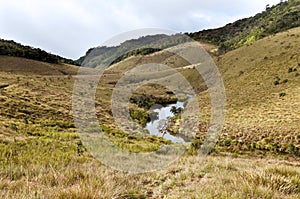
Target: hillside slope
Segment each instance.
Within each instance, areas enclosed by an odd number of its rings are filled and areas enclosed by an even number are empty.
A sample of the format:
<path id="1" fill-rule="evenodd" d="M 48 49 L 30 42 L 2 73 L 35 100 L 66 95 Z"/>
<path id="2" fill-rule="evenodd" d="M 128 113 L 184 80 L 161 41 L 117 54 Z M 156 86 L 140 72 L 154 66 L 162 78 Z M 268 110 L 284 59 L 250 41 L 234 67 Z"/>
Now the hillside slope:
<path id="1" fill-rule="evenodd" d="M 55 64 L 44 62 L 37 61 L 35 60 L 18 57 L 6 56 L 0 56 L 0 68 L 1 72 L 9 72 L 13 74 L 26 75 L 74 75 L 77 73 L 78 67 L 73 65 L 65 64 Z"/>
<path id="2" fill-rule="evenodd" d="M 300 56 L 299 52 L 300 38 L 300 27 L 270 36 L 251 44 L 232 51 L 216 59 L 216 62 L 222 75 L 226 90 L 227 100 L 227 109 L 226 126 L 219 142 L 226 150 L 238 152 L 247 151 L 252 154 L 257 148 L 260 152 L 287 153 L 294 155 L 300 155 L 300 119 L 299 115 L 300 109 Z M 203 108 L 202 117 L 209 121 L 210 109 L 206 102 L 210 99 L 208 93 L 203 93 L 199 98 L 199 102 Z"/>
<path id="3" fill-rule="evenodd" d="M 108 66 L 121 61 L 129 57 L 140 55 L 145 55 L 153 53 L 169 47 L 174 46 L 187 41 L 191 39 L 181 34 L 170 35 L 160 34 L 155 35 L 151 35 L 140 37 L 136 39 L 127 40 L 120 44 L 116 46 L 102 46 L 89 49 L 84 56 L 80 57 L 76 62 L 77 62 L 83 66 L 88 67 L 94 68 L 100 65 L 106 65 Z"/>
<path id="4" fill-rule="evenodd" d="M 227 109 L 226 126 L 221 137 L 218 150 L 222 150 L 242 153 L 245 152 L 257 151 L 258 153 L 273 152 L 280 154 L 293 154 L 300 155 L 300 119 L 299 115 L 300 109 L 300 57 L 299 53 L 300 37 L 300 28 L 295 28 L 257 41 L 227 53 L 222 56 L 214 57 L 216 64 L 219 67 L 225 86 L 227 98 Z M 206 130 L 210 117 L 210 98 L 202 79 L 196 70 L 188 67 L 183 67 L 190 65 L 186 61 L 175 55 L 162 51 L 149 55 L 132 57 L 110 67 L 107 72 L 114 75 L 110 76 L 114 83 L 127 71 L 138 65 L 149 63 L 162 63 L 177 69 L 185 78 L 189 80 L 198 96 L 201 109 L 201 120 L 202 126 Z M 144 92 L 151 92 L 148 87 Z"/>
<path id="5" fill-rule="evenodd" d="M 207 131 L 211 113 L 210 95 L 200 75 L 187 61 L 169 52 L 159 51 L 150 54 L 139 53 L 124 57 L 105 71 L 96 89 L 95 103 L 98 119 L 104 132 L 115 145 L 131 152 L 141 152 L 155 150 L 165 144 L 170 144 L 165 139 L 147 135 L 142 138 L 129 135 L 119 129 L 115 122 L 111 107 L 111 96 L 117 82 L 126 72 L 138 65 L 150 63 L 161 63 L 172 67 L 181 73 L 193 86 L 200 106 L 200 132 L 193 141 L 187 153 L 163 170 L 136 175 L 114 170 L 94 158 L 82 143 L 74 122 L 72 107 L 72 98 L 76 73 L 80 67 L 66 64 L 52 64 L 18 57 L 0 56 L 0 198 L 173 198 L 300 198 L 300 116 L 300 28 L 294 28 L 250 42 L 220 56 L 212 56 L 222 75 L 225 86 L 227 98 L 226 123 L 216 146 L 210 155 L 203 160 L 199 159 L 193 149 L 199 148 Z M 169 91 L 156 85 L 146 85 L 135 92 L 132 97 L 151 95 L 167 98 L 171 95 Z M 148 117 L 143 108 L 131 102 L 130 104 L 137 122 Z M 77 78 L 94 79 L 90 72 Z M 207 51 L 214 50 L 216 46 L 204 44 Z M 164 73 L 160 73 L 156 78 L 163 78 Z M 91 132 L 97 131 L 91 125 Z M 172 81 L 179 83 L 174 77 Z M 81 101 L 82 105 L 89 102 Z M 95 85 L 89 85 L 90 90 Z"/>
<path id="6" fill-rule="evenodd" d="M 289 0 L 280 3 L 272 7 L 267 7 L 265 11 L 254 16 L 236 21 L 219 28 L 206 30 L 202 30 L 197 32 L 171 35 L 152 35 L 126 41 L 117 46 L 102 46 L 89 49 L 84 56 L 80 57 L 76 62 L 83 66 L 94 68 L 102 64 L 109 65 L 119 62 L 129 57 L 143 55 L 151 54 L 164 49 L 186 42 L 193 40 L 217 46 L 216 49 L 219 49 L 218 53 L 221 54 L 248 44 L 268 36 L 296 27 L 300 26 L 300 0 Z"/>
<path id="7" fill-rule="evenodd" d="M 0 39 L 0 55 L 3 55 L 17 57 L 21 57 L 35 60 L 44 62 L 57 64 L 60 63 L 64 63 L 69 64 L 78 65 L 77 62 L 73 61 L 74 60 L 64 58 L 60 56 L 49 53 L 39 48 L 34 48 L 30 46 L 26 46 L 11 40 L 8 40 Z"/>
<path id="8" fill-rule="evenodd" d="M 296 27 L 300 26 L 300 0 L 289 0 L 280 3 L 272 7 L 267 7 L 265 11 L 256 15 L 255 16 L 239 20 L 233 23 L 227 24 L 226 26 L 215 29 L 211 29 L 187 34 L 197 41 L 207 42 L 219 46 L 221 51 L 226 52 L 251 43 L 267 36 L 271 35 Z"/>
<path id="9" fill-rule="evenodd" d="M 273 36 L 269 36 L 250 45 L 238 49 L 228 53 L 220 58 L 217 62 L 227 89 L 227 93 L 230 107 L 239 111 L 228 116 L 238 115 L 242 115 L 236 123 L 241 124 L 284 127 L 291 129 L 295 128 L 299 129 L 300 120 L 299 116 L 300 106 L 300 91 L 300 56 L 299 52 L 300 38 L 300 28 L 296 28 L 285 32 L 279 33 Z"/>
<path id="10" fill-rule="evenodd" d="M 169 168 L 157 172 L 134 175 L 112 170 L 92 157 L 82 144 L 73 122 L 72 107 L 72 95 L 75 77 L 66 74 L 75 74 L 79 67 L 67 65 L 46 63 L 20 58 L 0 56 L 0 65 L 0 194 L 2 198 L 129 198 L 163 198 L 167 196 L 176 198 L 299 198 L 300 193 L 299 148 L 300 141 L 299 112 L 300 103 L 299 88 L 299 47 L 300 27 L 258 41 L 215 58 L 224 80 L 228 100 L 226 125 L 213 153 L 202 162 L 195 156 L 187 154 L 173 163 Z M 131 57 L 110 67 L 103 76 L 97 88 L 96 99 L 96 109 L 101 123 L 112 140 L 121 146 L 138 149 L 155 149 L 165 142 L 160 139 L 149 137 L 141 140 L 118 131 L 115 127 L 111 109 L 111 94 L 118 79 L 128 70 L 138 64 L 147 63 L 163 63 L 179 70 L 196 88 L 201 80 L 194 69 L 182 67 L 189 63 L 169 53 L 157 52 L 150 55 Z M 201 127 L 205 130 L 210 114 L 210 99 L 205 87 L 200 87 L 197 91 L 201 110 Z M 150 85 L 141 92 L 153 91 Z M 195 138 L 193 145 L 199 144 Z M 154 87 L 155 91 L 160 91 Z"/>
<path id="11" fill-rule="evenodd" d="M 72 94 L 74 83 L 74 76 L 64 75 L 65 73 L 74 74 L 78 67 L 52 64 L 5 56 L 0 57 L 0 162 L 0 195 L 4 198 L 102 198 L 162 198 L 167 196 L 175 198 L 241 198 L 245 197 L 260 198 L 299 198 L 300 173 L 299 168 L 299 120 L 299 86 L 298 65 L 300 57 L 298 52 L 300 28 L 296 28 L 264 39 L 226 54 L 219 58 L 215 58 L 224 80 L 227 94 L 228 108 L 227 124 L 214 153 L 202 162 L 195 156 L 185 155 L 166 169 L 157 172 L 134 175 L 112 170 L 92 157 L 82 144 L 73 123 L 72 110 Z M 182 68 L 188 63 L 171 54 L 159 52 L 150 55 L 129 58 L 113 66 L 105 73 L 97 90 L 96 105 L 100 122 L 111 128 L 113 119 L 110 110 L 110 96 L 116 82 L 125 71 L 140 63 L 155 62 L 169 64 L 180 71 L 196 86 L 200 82 L 194 70 Z M 202 123 L 206 123 L 209 118 L 209 96 L 200 89 L 198 98 L 201 105 Z M 110 130 L 123 145 L 134 145 L 140 141 L 116 131 Z M 156 144 L 156 139 L 142 140 L 142 146 Z M 236 155 L 249 153 L 249 157 L 237 158 Z M 279 84 L 275 85 L 276 75 L 280 77 Z M 257 158 L 257 154 L 268 155 Z M 286 96 L 278 96 L 285 91 Z M 224 153 L 228 156 L 218 156 Z"/>

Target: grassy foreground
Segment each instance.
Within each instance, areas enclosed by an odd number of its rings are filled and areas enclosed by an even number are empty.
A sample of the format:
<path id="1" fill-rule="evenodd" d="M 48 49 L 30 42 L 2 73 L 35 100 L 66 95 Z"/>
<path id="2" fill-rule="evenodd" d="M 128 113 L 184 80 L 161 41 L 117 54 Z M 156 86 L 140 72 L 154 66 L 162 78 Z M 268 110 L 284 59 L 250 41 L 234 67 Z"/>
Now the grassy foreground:
<path id="1" fill-rule="evenodd" d="M 1 198 L 300 198 L 300 175 L 299 162 L 280 161 L 276 159 L 262 158 L 237 158 L 230 156 L 210 156 L 202 161 L 195 156 L 185 156 L 175 162 L 166 170 L 150 173 L 135 175 L 114 171 L 98 162 L 80 149 L 77 136 L 61 132 L 60 136 L 45 133 L 45 135 L 27 140 L 1 143 L 1 167 L 0 180 Z"/>
<path id="2" fill-rule="evenodd" d="M 219 151 L 215 151 L 212 155 L 201 161 L 197 156 L 186 155 L 174 162 L 168 169 L 146 174 L 132 175 L 112 170 L 96 160 L 86 151 L 77 134 L 72 121 L 72 116 L 69 111 L 71 107 L 71 91 L 73 80 L 67 76 L 58 74 L 38 76 L 32 75 L 30 79 L 22 74 L 1 72 L 1 85 L 8 84 L 1 91 L 1 126 L 0 149 L 0 198 L 300 198 L 300 180 L 299 160 L 294 156 L 280 156 L 276 158 L 271 153 L 270 156 L 250 156 L 240 157 L 235 153 L 223 153 L 231 149 L 222 149 L 222 144 L 218 145 Z M 108 124 L 111 120 L 106 113 L 101 119 Z M 108 103 L 107 98 L 101 98 L 99 103 Z M 100 88 L 99 93 L 108 91 Z"/>

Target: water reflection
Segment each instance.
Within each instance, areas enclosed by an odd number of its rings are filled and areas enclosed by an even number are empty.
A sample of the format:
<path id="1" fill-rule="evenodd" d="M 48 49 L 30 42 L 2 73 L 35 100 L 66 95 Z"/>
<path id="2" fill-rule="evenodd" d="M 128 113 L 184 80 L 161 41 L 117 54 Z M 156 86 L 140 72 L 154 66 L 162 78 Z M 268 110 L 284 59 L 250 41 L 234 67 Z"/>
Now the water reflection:
<path id="1" fill-rule="evenodd" d="M 189 142 L 190 140 L 185 136 L 180 134 L 179 132 L 177 136 L 175 136 L 171 135 L 167 130 L 162 131 L 161 133 L 161 128 L 165 128 L 166 127 L 166 123 L 169 117 L 173 117 L 174 115 L 171 110 L 171 109 L 174 105 L 177 109 L 180 108 L 184 109 L 184 103 L 186 102 L 180 101 L 175 102 L 177 103 L 170 104 L 164 107 L 160 105 L 155 105 L 150 109 L 156 114 L 150 114 L 151 121 L 146 124 L 146 128 L 152 136 L 153 135 L 160 137 L 163 137 L 173 142 L 182 143 Z M 187 95 L 188 98 L 192 98 L 194 96 L 192 95 Z"/>

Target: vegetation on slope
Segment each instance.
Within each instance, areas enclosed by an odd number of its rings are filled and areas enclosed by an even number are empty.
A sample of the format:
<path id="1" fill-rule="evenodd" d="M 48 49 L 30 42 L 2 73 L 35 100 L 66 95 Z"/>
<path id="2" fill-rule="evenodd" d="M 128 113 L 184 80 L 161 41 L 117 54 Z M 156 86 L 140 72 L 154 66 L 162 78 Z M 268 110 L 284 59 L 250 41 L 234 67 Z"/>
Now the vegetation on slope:
<path id="1" fill-rule="evenodd" d="M 15 42 L 11 40 L 6 40 L 0 39 L 0 55 L 4 55 L 17 57 L 21 57 L 35 60 L 45 62 L 58 64 L 59 63 L 64 63 L 76 65 L 78 64 L 73 60 L 64 58 L 57 55 L 54 55 L 38 48 L 34 48 L 29 46 L 25 46 Z"/>
<path id="2" fill-rule="evenodd" d="M 224 157 L 220 156 L 210 156 L 201 163 L 196 156 L 184 156 L 165 170 L 137 175 L 133 175 L 115 171 L 95 160 L 83 146 L 74 126 L 71 113 L 71 99 L 74 79 L 56 72 L 40 74 L 34 69 L 35 73 L 28 77 L 28 73 L 0 71 L 0 84 L 9 86 L 1 87 L 0 140 L 0 194 L 2 198 L 139 198 L 162 198 L 166 197 L 179 198 L 241 198 L 247 196 L 254 198 L 298 198 L 300 193 L 299 188 L 300 171 L 298 163 L 294 161 L 283 161 L 276 159 L 264 158 L 263 160 L 251 158 L 237 158 L 233 156 Z M 110 96 L 113 85 L 109 84 L 117 75 L 107 73 L 97 91 L 96 103 L 100 121 L 110 126 L 104 128 L 110 136 L 115 136 L 119 143 L 118 147 L 122 145 L 132 146 L 133 151 L 137 150 L 136 138 L 125 136 L 122 132 L 116 131 L 109 114 L 109 106 Z M 142 144 L 157 147 L 155 138 L 147 138 L 150 140 L 143 140 Z M 2 63 L 9 63 L 13 61 L 5 62 L 5 58 L 20 59 L 22 58 L 2 57 Z M 38 67 L 38 64 L 32 61 L 33 67 Z"/>
<path id="3" fill-rule="evenodd" d="M 66 64 L 52 64 L 24 58 L 8 56 L 0 56 L 0 70 L 3 72 L 9 72 L 14 74 L 25 75 L 73 75 L 77 74 L 78 67 L 72 65 Z"/>
<path id="4" fill-rule="evenodd" d="M 300 34 L 300 28 L 296 28 L 263 39 L 255 42 L 251 45 L 242 47 L 232 51 L 216 59 L 217 64 L 222 75 L 226 90 L 227 100 L 227 110 L 226 125 L 215 150 L 224 151 L 230 151 L 235 153 L 268 154 L 288 154 L 292 156 L 300 156 L 300 132 L 299 127 L 300 97 L 299 90 L 300 80 L 299 76 L 300 66 L 300 56 L 298 50 Z M 210 100 L 208 92 L 204 92 L 199 97 L 199 102 L 202 109 L 201 118 L 209 122 L 210 110 L 210 105 L 206 103 Z M 204 122 L 201 128 L 205 133 L 207 127 Z M 198 147 L 201 142 L 193 144 Z"/>
<path id="5" fill-rule="evenodd" d="M 95 160 L 83 146 L 73 122 L 71 101 L 74 81 L 73 77 L 65 74 L 76 74 L 77 67 L 64 64 L 51 64 L 20 58 L 0 56 L 0 198 L 168 198 L 300 198 L 300 172 L 299 168 L 300 144 L 299 129 L 300 95 L 299 89 L 300 81 L 300 58 L 298 50 L 300 34 L 300 28 L 295 28 L 254 42 L 215 58 L 225 84 L 228 104 L 226 125 L 213 153 L 200 163 L 198 157 L 187 154 L 164 170 L 156 172 L 137 175 L 131 175 L 113 170 Z M 201 109 L 201 123 L 199 127 L 201 134 L 195 139 L 189 152 L 194 153 L 193 148 L 199 147 L 207 130 L 210 114 L 209 94 L 194 68 L 185 68 L 187 62 L 169 53 L 159 52 L 151 55 L 132 57 L 114 65 L 105 72 L 97 89 L 95 104 L 99 120 L 105 132 L 118 147 L 134 152 L 155 150 L 163 144 L 169 144 L 166 140 L 150 136 L 143 139 L 128 135 L 119 130 L 113 119 L 111 109 L 111 95 L 115 85 L 122 75 L 137 64 L 150 63 L 163 63 L 177 69 L 188 79 L 196 91 Z M 131 100 L 138 105 L 139 99 L 145 91 L 166 96 L 166 90 L 160 89 L 155 85 L 148 85 L 135 92 Z M 140 107 L 132 105 L 133 110 L 151 106 L 158 97 L 152 97 L 144 103 L 140 103 Z"/>
<path id="6" fill-rule="evenodd" d="M 108 47 L 106 46 L 98 47 L 89 49 L 85 55 L 74 61 L 52 54 L 40 49 L 22 45 L 13 41 L 9 41 L 0 39 L 0 55 L 4 55 L 20 57 L 51 63 L 66 63 L 74 65 L 81 65 L 94 68 L 100 65 L 104 65 L 109 66 L 119 62 L 131 56 L 144 55 L 150 54 L 161 50 L 170 47 L 189 41 L 189 39 L 185 35 L 189 36 L 193 39 L 218 46 L 221 52 L 226 52 L 244 45 L 248 44 L 265 37 L 300 25 L 300 4 L 298 0 L 289 0 L 272 7 L 267 7 L 265 11 L 252 17 L 240 20 L 217 29 L 204 30 L 199 32 L 180 34 L 169 35 L 157 34 L 159 35 L 144 36 L 137 39 L 128 40 L 117 46 Z"/>
<path id="7" fill-rule="evenodd" d="M 242 19 L 230 24 L 220 28 L 214 29 L 205 30 L 193 33 L 186 33 L 194 39 L 199 41 L 203 41 L 214 44 L 220 47 L 220 51 L 226 52 L 231 50 L 253 42 L 265 37 L 271 35 L 296 27 L 300 26 L 300 0 L 288 0 L 281 3 L 275 6 L 271 7 L 267 6 L 266 11 L 258 14 L 253 17 Z"/>
<path id="8" fill-rule="evenodd" d="M 227 109 L 227 123 L 215 150 L 218 152 L 230 152 L 242 154 L 247 154 L 249 153 L 262 155 L 267 154 L 272 154 L 294 156 L 300 156 L 299 118 L 298 120 L 300 95 L 299 94 L 299 83 L 300 59 L 298 51 L 300 32 L 300 27 L 270 36 L 237 49 L 215 58 L 222 75 L 225 85 L 228 104 Z M 123 72 L 132 69 L 136 64 L 157 63 L 162 63 L 175 68 L 185 76 L 190 82 L 197 94 L 199 94 L 199 102 L 201 109 L 201 120 L 199 140 L 195 140 L 192 147 L 196 148 L 200 146 L 207 131 L 210 114 L 209 94 L 202 79 L 196 75 L 199 73 L 194 69 L 185 67 L 188 63 L 172 54 L 164 52 L 160 52 L 142 57 L 133 57 L 110 67 L 109 73 L 114 73 L 119 75 L 112 77 L 117 79 L 122 76 Z M 153 92 L 149 87 L 144 91 Z M 140 92 L 140 98 L 143 98 L 143 92 Z M 132 101 L 138 105 L 137 99 Z M 193 148 L 189 152 L 194 153 Z"/>
<path id="9" fill-rule="evenodd" d="M 170 35 L 172 36 L 162 34 L 153 35 L 145 36 L 135 39 L 128 40 L 124 42 L 117 46 L 108 47 L 106 46 L 92 48 L 87 51 L 86 55 L 78 59 L 77 62 L 83 66 L 94 68 L 98 66 L 109 66 L 113 64 L 117 63 L 129 57 L 139 55 L 145 55 L 153 53 L 169 47 L 177 45 L 185 42 L 189 40 L 189 38 L 180 34 Z"/>
<path id="10" fill-rule="evenodd" d="M 81 65 L 93 68 L 103 65 L 109 66 L 119 62 L 131 56 L 144 55 L 150 54 L 166 48 L 190 41 L 187 36 L 191 37 L 194 40 L 215 45 L 219 47 L 219 52 L 223 53 L 251 43 L 267 36 L 296 27 L 300 26 L 300 2 L 297 0 L 289 0 L 272 7 L 267 7 L 265 11 L 252 17 L 239 20 L 233 23 L 228 24 L 221 28 L 205 30 L 192 33 L 178 34 L 167 36 L 169 35 L 157 35 L 141 37 L 137 39 L 128 40 L 117 46 L 109 47 L 105 46 L 92 48 L 87 51 L 86 55 L 78 59 L 76 62 Z"/>
<path id="11" fill-rule="evenodd" d="M 298 161 L 299 123 L 297 119 L 299 111 L 299 86 L 298 65 L 300 58 L 297 52 L 299 29 L 295 29 L 259 41 L 231 52 L 219 58 L 218 64 L 225 82 L 228 99 L 228 123 L 212 156 L 200 163 L 196 156 L 187 155 L 176 161 L 166 170 L 138 175 L 130 175 L 122 172 L 114 171 L 95 160 L 86 150 L 82 144 L 73 123 L 71 101 L 74 79 L 63 74 L 74 72 L 79 68 L 63 65 L 47 64 L 21 58 L 1 56 L 0 67 L 7 70 L 0 72 L 1 107 L 0 144 L 0 187 L 1 197 L 28 198 L 94 198 L 161 198 L 166 197 L 181 198 L 185 197 L 192 198 L 241 198 L 245 197 L 260 198 L 299 198 L 300 176 Z M 110 97 L 115 84 L 127 69 L 133 67 L 134 63 L 161 62 L 169 64 L 183 73 L 194 85 L 199 84 L 199 79 L 195 77 L 196 71 L 182 68 L 187 63 L 169 54 L 157 53 L 140 58 L 133 57 L 113 66 L 104 74 L 96 93 L 96 110 L 103 129 L 116 145 L 135 152 L 157 149 L 162 144 L 168 144 L 164 140 L 151 137 L 141 140 L 125 134 L 116 127 L 110 111 Z M 205 91 L 198 97 L 204 120 L 209 112 L 209 97 Z M 31 67 L 32 73 L 12 69 L 14 65 L 18 68 L 18 63 L 26 64 L 27 68 Z M 249 154 L 250 158 L 235 158 L 240 154 Z M 146 87 L 144 90 L 159 92 L 157 88 Z M 278 85 L 274 85 L 276 75 L 280 78 Z M 231 153 L 231 156 L 224 157 L 215 155 Z M 255 158 L 257 154 L 264 155 L 264 159 Z M 56 69 L 62 66 L 64 71 L 60 73 Z M 286 93 L 285 97 L 279 97 L 280 93 Z M 256 125 L 261 123 L 263 130 Z M 200 144 L 194 141 L 193 145 Z M 140 93 L 144 92 L 142 87 Z"/>

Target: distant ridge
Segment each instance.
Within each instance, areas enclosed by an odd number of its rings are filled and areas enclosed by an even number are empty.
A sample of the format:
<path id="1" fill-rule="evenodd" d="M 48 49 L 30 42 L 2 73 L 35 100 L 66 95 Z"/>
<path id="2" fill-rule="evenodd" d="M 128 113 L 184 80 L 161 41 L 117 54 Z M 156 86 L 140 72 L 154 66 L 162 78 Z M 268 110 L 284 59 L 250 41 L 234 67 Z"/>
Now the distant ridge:
<path id="1" fill-rule="evenodd" d="M 123 60 L 129 57 L 139 55 L 145 55 L 153 53 L 172 46 L 178 45 L 178 44 L 186 42 L 191 39 L 182 34 L 167 35 L 163 34 L 158 34 L 156 35 L 150 35 L 141 37 L 137 39 L 133 39 L 124 41 L 124 42 L 117 46 L 112 46 L 110 47 L 106 46 L 102 46 L 89 49 L 84 56 L 80 57 L 76 62 L 84 66 L 94 68 L 100 65 L 106 65 L 106 66 L 114 64 Z"/>
<path id="2" fill-rule="evenodd" d="M 59 63 L 65 63 L 75 65 L 80 65 L 92 68 L 99 66 L 99 64 L 109 65 L 114 64 L 132 56 L 152 54 L 153 53 L 161 50 L 187 41 L 186 35 L 197 41 L 210 44 L 216 45 L 219 50 L 218 53 L 222 54 L 227 52 L 252 43 L 267 36 L 272 35 L 293 28 L 300 26 L 300 0 L 288 0 L 271 7 L 266 6 L 266 10 L 252 17 L 239 20 L 233 23 L 230 23 L 223 27 L 215 29 L 203 30 L 198 32 L 170 35 L 161 34 L 144 36 L 137 39 L 128 40 L 117 46 L 107 47 L 109 46 L 102 46 L 89 49 L 85 55 L 76 60 L 64 58 L 58 55 L 54 55 L 38 48 L 23 45 L 11 40 L 0 39 L 0 55 L 4 55 L 31 59 L 39 61 L 58 64 Z M 140 48 L 134 49 L 135 46 Z"/>
<path id="3" fill-rule="evenodd" d="M 215 29 L 210 29 L 192 33 L 185 33 L 197 41 L 201 41 L 210 43 L 219 46 L 220 51 L 226 52 L 251 43 L 255 41 L 263 38 L 267 36 L 275 34 L 286 30 L 300 26 L 300 0 L 289 0 L 280 3 L 272 7 L 266 6 L 266 10 L 252 17 L 247 18 L 239 20 L 233 23 L 230 23 L 223 27 Z"/>
<path id="4" fill-rule="evenodd" d="M 57 64 L 60 63 L 65 63 L 74 65 L 78 65 L 76 62 L 70 59 L 64 58 L 60 56 L 52 54 L 40 49 L 41 48 L 35 48 L 30 46 L 26 46 L 16 42 L 12 40 L 8 40 L 0 39 L 0 55 L 3 55 L 17 57 L 21 57 L 35 60 L 45 62 Z"/>
<path id="5" fill-rule="evenodd" d="M 149 54 L 156 52 L 167 47 L 170 47 L 183 42 L 186 35 L 197 41 L 204 43 L 212 44 L 217 46 L 219 50 L 218 53 L 222 54 L 232 50 L 251 43 L 267 36 L 272 35 L 293 28 L 300 26 L 300 0 L 290 0 L 288 1 L 284 1 L 272 7 L 266 6 L 266 10 L 252 17 L 239 20 L 233 23 L 230 23 L 223 27 L 215 29 L 203 30 L 198 32 L 170 35 L 157 35 L 147 36 L 136 39 L 128 40 L 117 46 L 112 47 L 102 46 L 89 49 L 86 54 L 77 60 L 76 62 L 81 65 L 93 68 L 99 65 L 99 59 L 103 63 L 111 63 L 113 64 L 131 56 L 142 54 L 142 55 Z M 124 51 L 130 47 L 128 46 L 144 46 L 143 49 L 131 51 L 117 58 L 117 60 L 113 60 L 116 54 Z M 161 44 L 160 48 L 149 48 L 149 43 L 153 42 Z M 180 37 L 181 41 L 177 42 Z"/>

